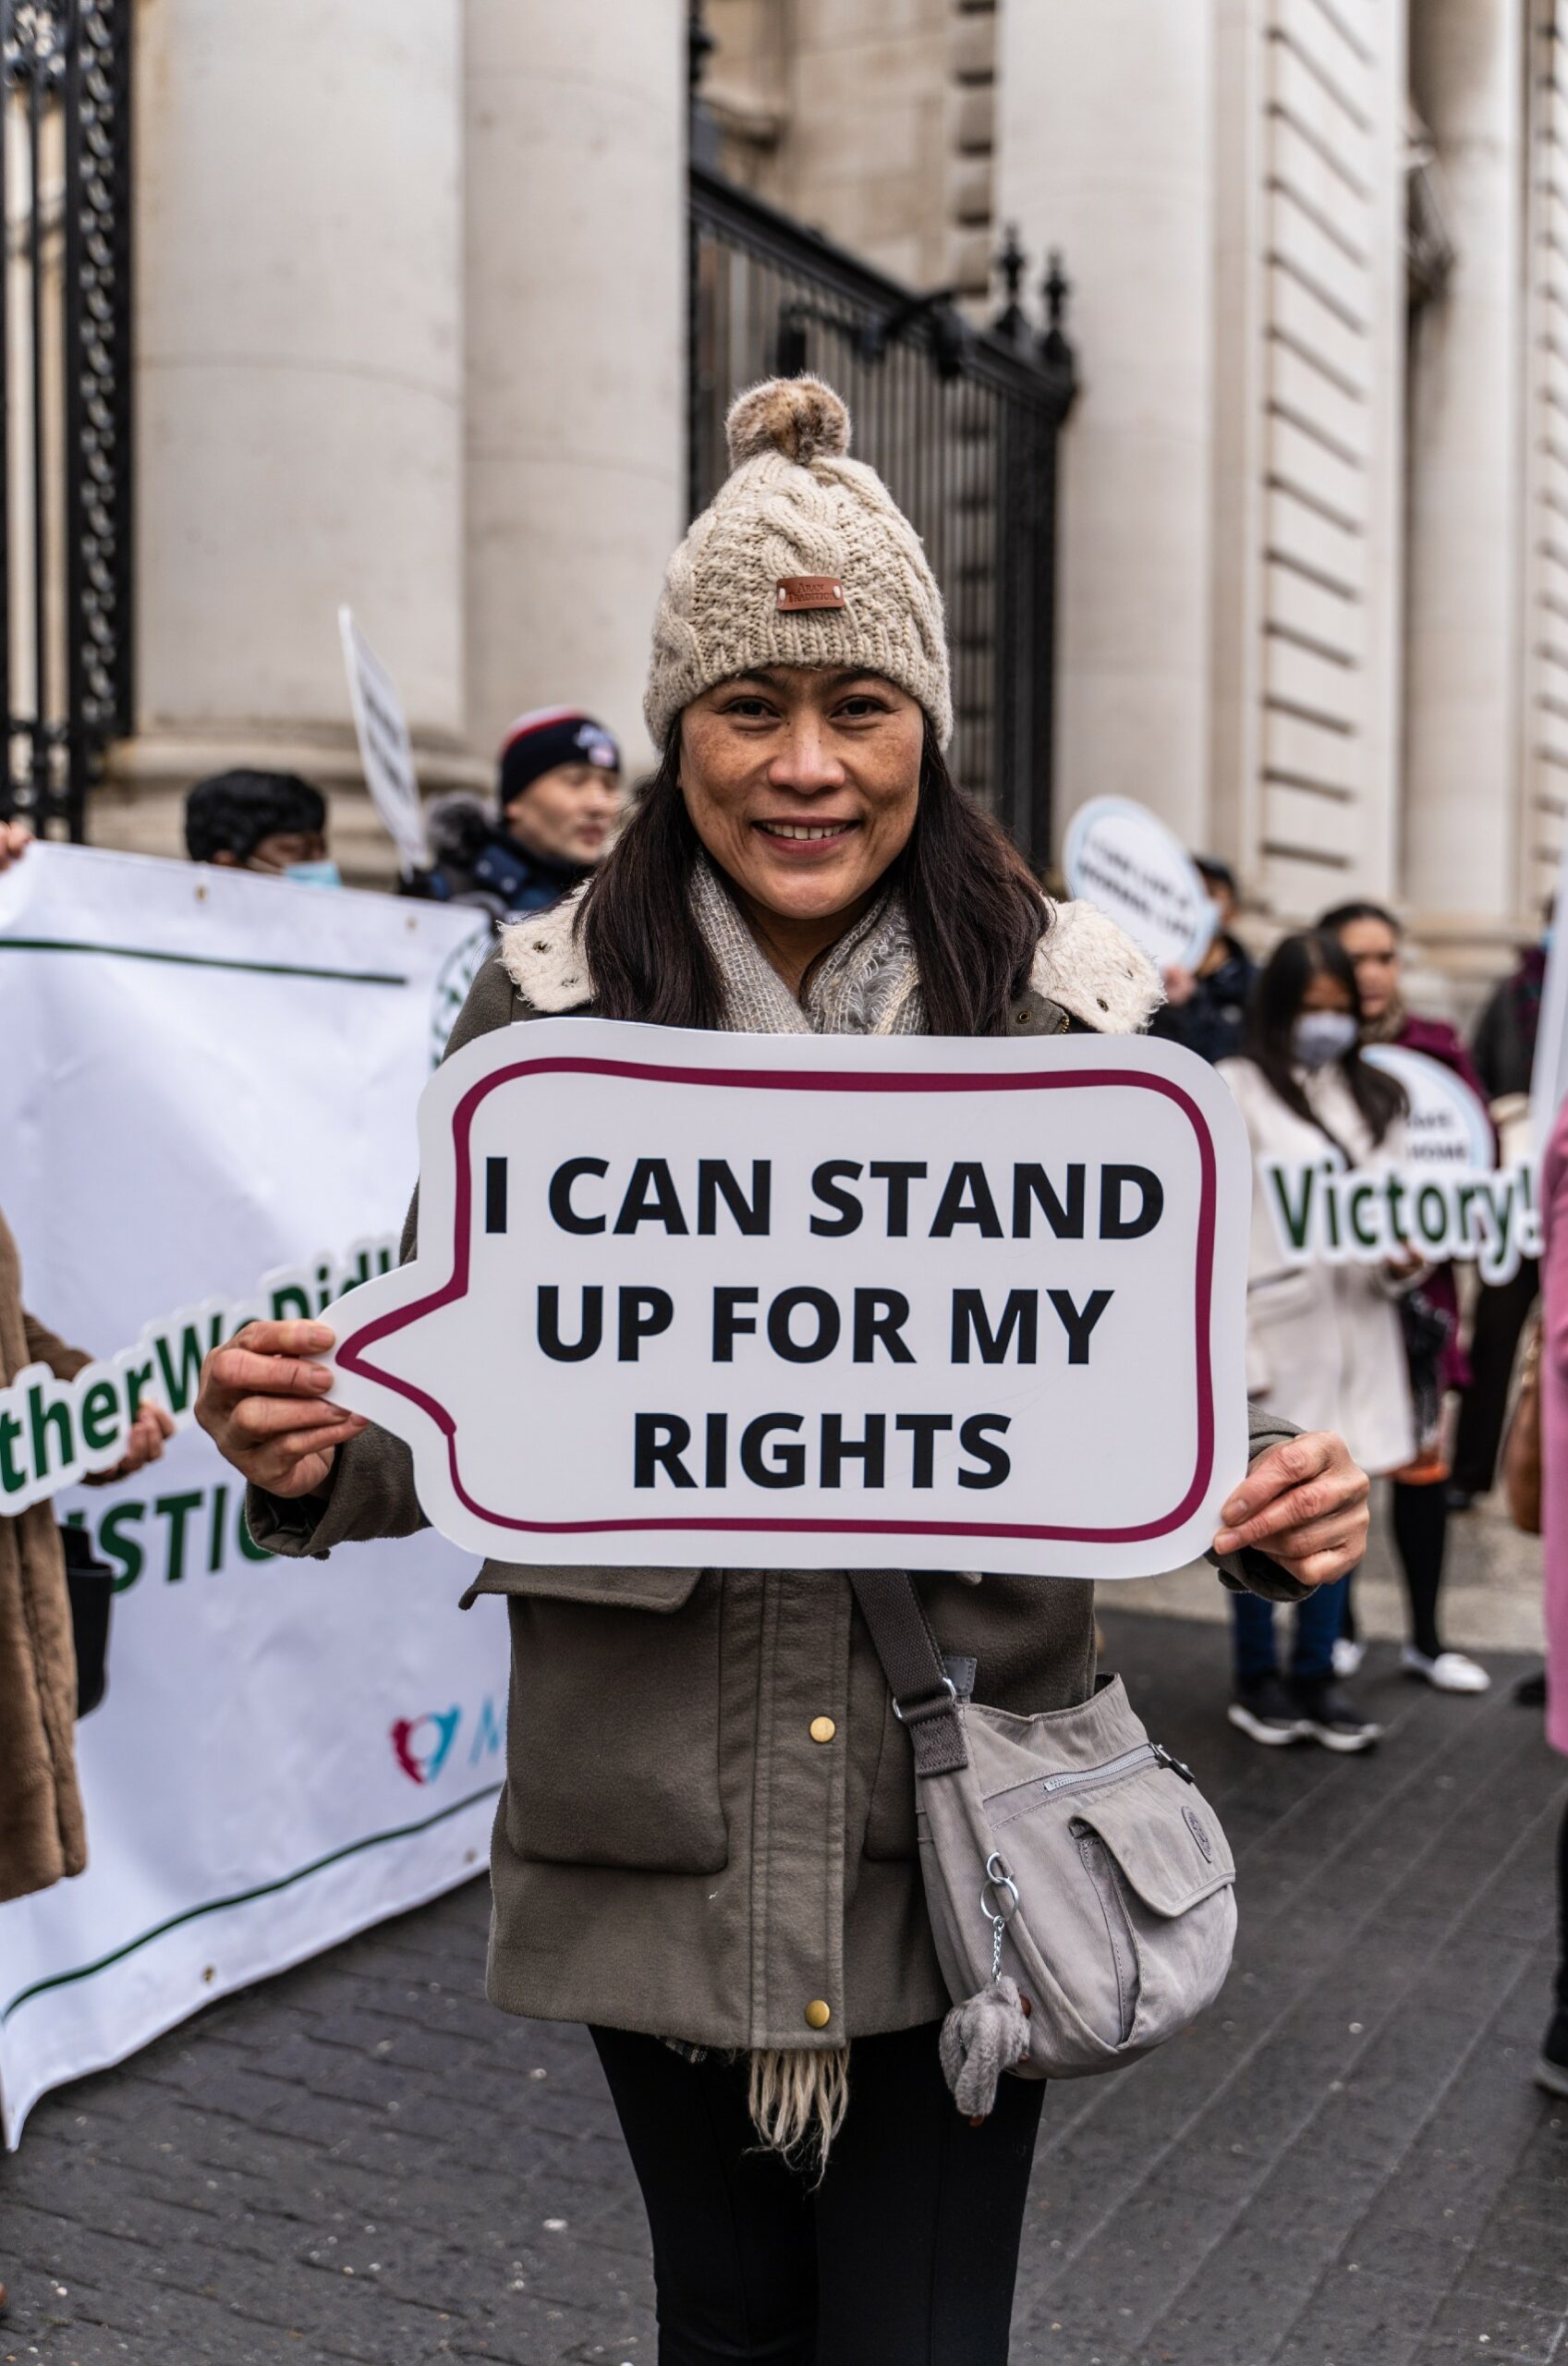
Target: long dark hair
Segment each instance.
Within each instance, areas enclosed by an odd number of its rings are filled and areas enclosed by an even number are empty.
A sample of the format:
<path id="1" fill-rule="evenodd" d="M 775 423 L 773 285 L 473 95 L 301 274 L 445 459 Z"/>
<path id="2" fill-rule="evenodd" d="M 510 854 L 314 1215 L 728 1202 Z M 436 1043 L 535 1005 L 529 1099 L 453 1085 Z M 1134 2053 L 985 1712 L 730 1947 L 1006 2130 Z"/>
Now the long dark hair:
<path id="1" fill-rule="evenodd" d="M 1007 1030 L 1009 1005 L 1023 988 L 1048 917 L 1039 888 L 1005 835 L 957 788 L 928 721 L 914 827 L 889 873 L 902 890 L 930 1031 L 938 1035 L 996 1035 Z M 635 811 L 584 896 L 577 928 L 601 1016 L 707 1030 L 722 1023 L 723 986 L 704 940 L 689 916 L 688 885 L 701 848 L 678 782 L 678 725 L 656 773 L 642 786 Z"/>
<path id="2" fill-rule="evenodd" d="M 1244 1053 L 1257 1065 L 1279 1100 L 1326 1136 L 1351 1165 L 1355 1163 L 1312 1110 L 1295 1075 L 1291 1036 L 1312 979 L 1326 972 L 1345 989 L 1351 1011 L 1360 1025 L 1363 1011 L 1354 967 L 1338 937 L 1318 930 L 1287 935 L 1278 943 L 1258 979 L 1249 1010 Z M 1407 1097 L 1398 1081 L 1365 1060 L 1357 1043 L 1338 1063 L 1354 1101 L 1375 1142 L 1380 1143 L 1390 1126 L 1407 1112 Z"/>

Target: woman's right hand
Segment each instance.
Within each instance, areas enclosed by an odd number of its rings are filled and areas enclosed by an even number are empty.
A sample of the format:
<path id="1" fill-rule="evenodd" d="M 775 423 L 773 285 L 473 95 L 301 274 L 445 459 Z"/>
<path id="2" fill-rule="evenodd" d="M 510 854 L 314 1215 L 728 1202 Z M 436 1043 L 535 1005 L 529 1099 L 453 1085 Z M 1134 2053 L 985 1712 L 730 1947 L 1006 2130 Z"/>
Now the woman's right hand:
<path id="1" fill-rule="evenodd" d="M 365 1420 L 326 1401 L 334 1376 L 330 1367 L 310 1360 L 334 1347 L 335 1334 L 321 1322 L 252 1322 L 205 1359 L 196 1407 L 196 1421 L 213 1437 L 221 1453 L 248 1481 L 284 1499 L 310 1494 L 326 1486 L 337 1449 L 367 1428 Z"/>

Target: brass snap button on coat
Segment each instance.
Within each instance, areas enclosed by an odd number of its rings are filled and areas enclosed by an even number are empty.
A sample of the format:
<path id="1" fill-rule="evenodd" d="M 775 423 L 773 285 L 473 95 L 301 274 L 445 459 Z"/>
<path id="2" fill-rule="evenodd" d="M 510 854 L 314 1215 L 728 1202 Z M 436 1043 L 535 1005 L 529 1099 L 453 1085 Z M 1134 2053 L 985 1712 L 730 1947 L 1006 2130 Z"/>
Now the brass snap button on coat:
<path id="1" fill-rule="evenodd" d="M 808 2003 L 805 2009 L 805 2018 L 808 2026 L 815 2030 L 820 2030 L 826 2027 L 831 2019 L 831 2007 L 825 2001 L 819 1999 Z"/>
<path id="2" fill-rule="evenodd" d="M 812 1718 L 808 1729 L 810 1738 L 815 1743 L 825 1744 L 832 1741 L 835 1738 L 836 1728 L 834 1721 L 830 1717 L 823 1715 Z"/>

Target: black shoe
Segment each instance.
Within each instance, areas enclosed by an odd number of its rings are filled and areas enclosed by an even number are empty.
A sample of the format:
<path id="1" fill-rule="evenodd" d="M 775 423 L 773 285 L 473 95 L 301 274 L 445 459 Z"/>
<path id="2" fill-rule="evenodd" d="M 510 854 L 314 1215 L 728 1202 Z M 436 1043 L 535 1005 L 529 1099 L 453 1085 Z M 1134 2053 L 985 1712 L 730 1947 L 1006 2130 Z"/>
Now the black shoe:
<path id="1" fill-rule="evenodd" d="M 1557 2096 L 1568 2098 L 1568 2007 L 1559 2007 L 1548 2031 L 1534 2073 L 1536 2082 L 1546 2091 Z"/>
<path id="2" fill-rule="evenodd" d="M 1372 1747 L 1381 1737 L 1382 1727 L 1358 1714 L 1331 1677 L 1292 1682 L 1289 1694 L 1302 1729 L 1326 1748 L 1340 1753 L 1360 1752 Z"/>
<path id="3" fill-rule="evenodd" d="M 1230 1721 L 1257 1742 L 1269 1746 L 1282 1746 L 1302 1738 L 1307 1729 L 1276 1673 L 1270 1672 L 1265 1676 L 1239 1682 L 1227 1714 Z"/>
<path id="4" fill-rule="evenodd" d="M 1544 1668 L 1518 1679 L 1513 1689 L 1513 1699 L 1516 1704 L 1535 1709 L 1546 1707 L 1547 1687 L 1546 1672 Z"/>
<path id="5" fill-rule="evenodd" d="M 1475 1494 L 1465 1486 L 1451 1482 L 1445 1489 L 1445 1506 L 1450 1512 L 1462 1514 L 1472 1508 L 1475 1501 Z"/>

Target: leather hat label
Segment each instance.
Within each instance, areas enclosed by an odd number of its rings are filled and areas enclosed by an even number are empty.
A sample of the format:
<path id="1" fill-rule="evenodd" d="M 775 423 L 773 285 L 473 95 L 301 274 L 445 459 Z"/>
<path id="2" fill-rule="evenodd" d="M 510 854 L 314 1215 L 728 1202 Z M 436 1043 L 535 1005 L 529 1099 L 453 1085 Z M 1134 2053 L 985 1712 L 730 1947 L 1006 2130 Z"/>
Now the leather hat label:
<path id="1" fill-rule="evenodd" d="M 779 612 L 843 609 L 845 604 L 843 584 L 839 579 L 827 576 L 811 576 L 782 579 L 776 584 L 776 604 Z"/>

